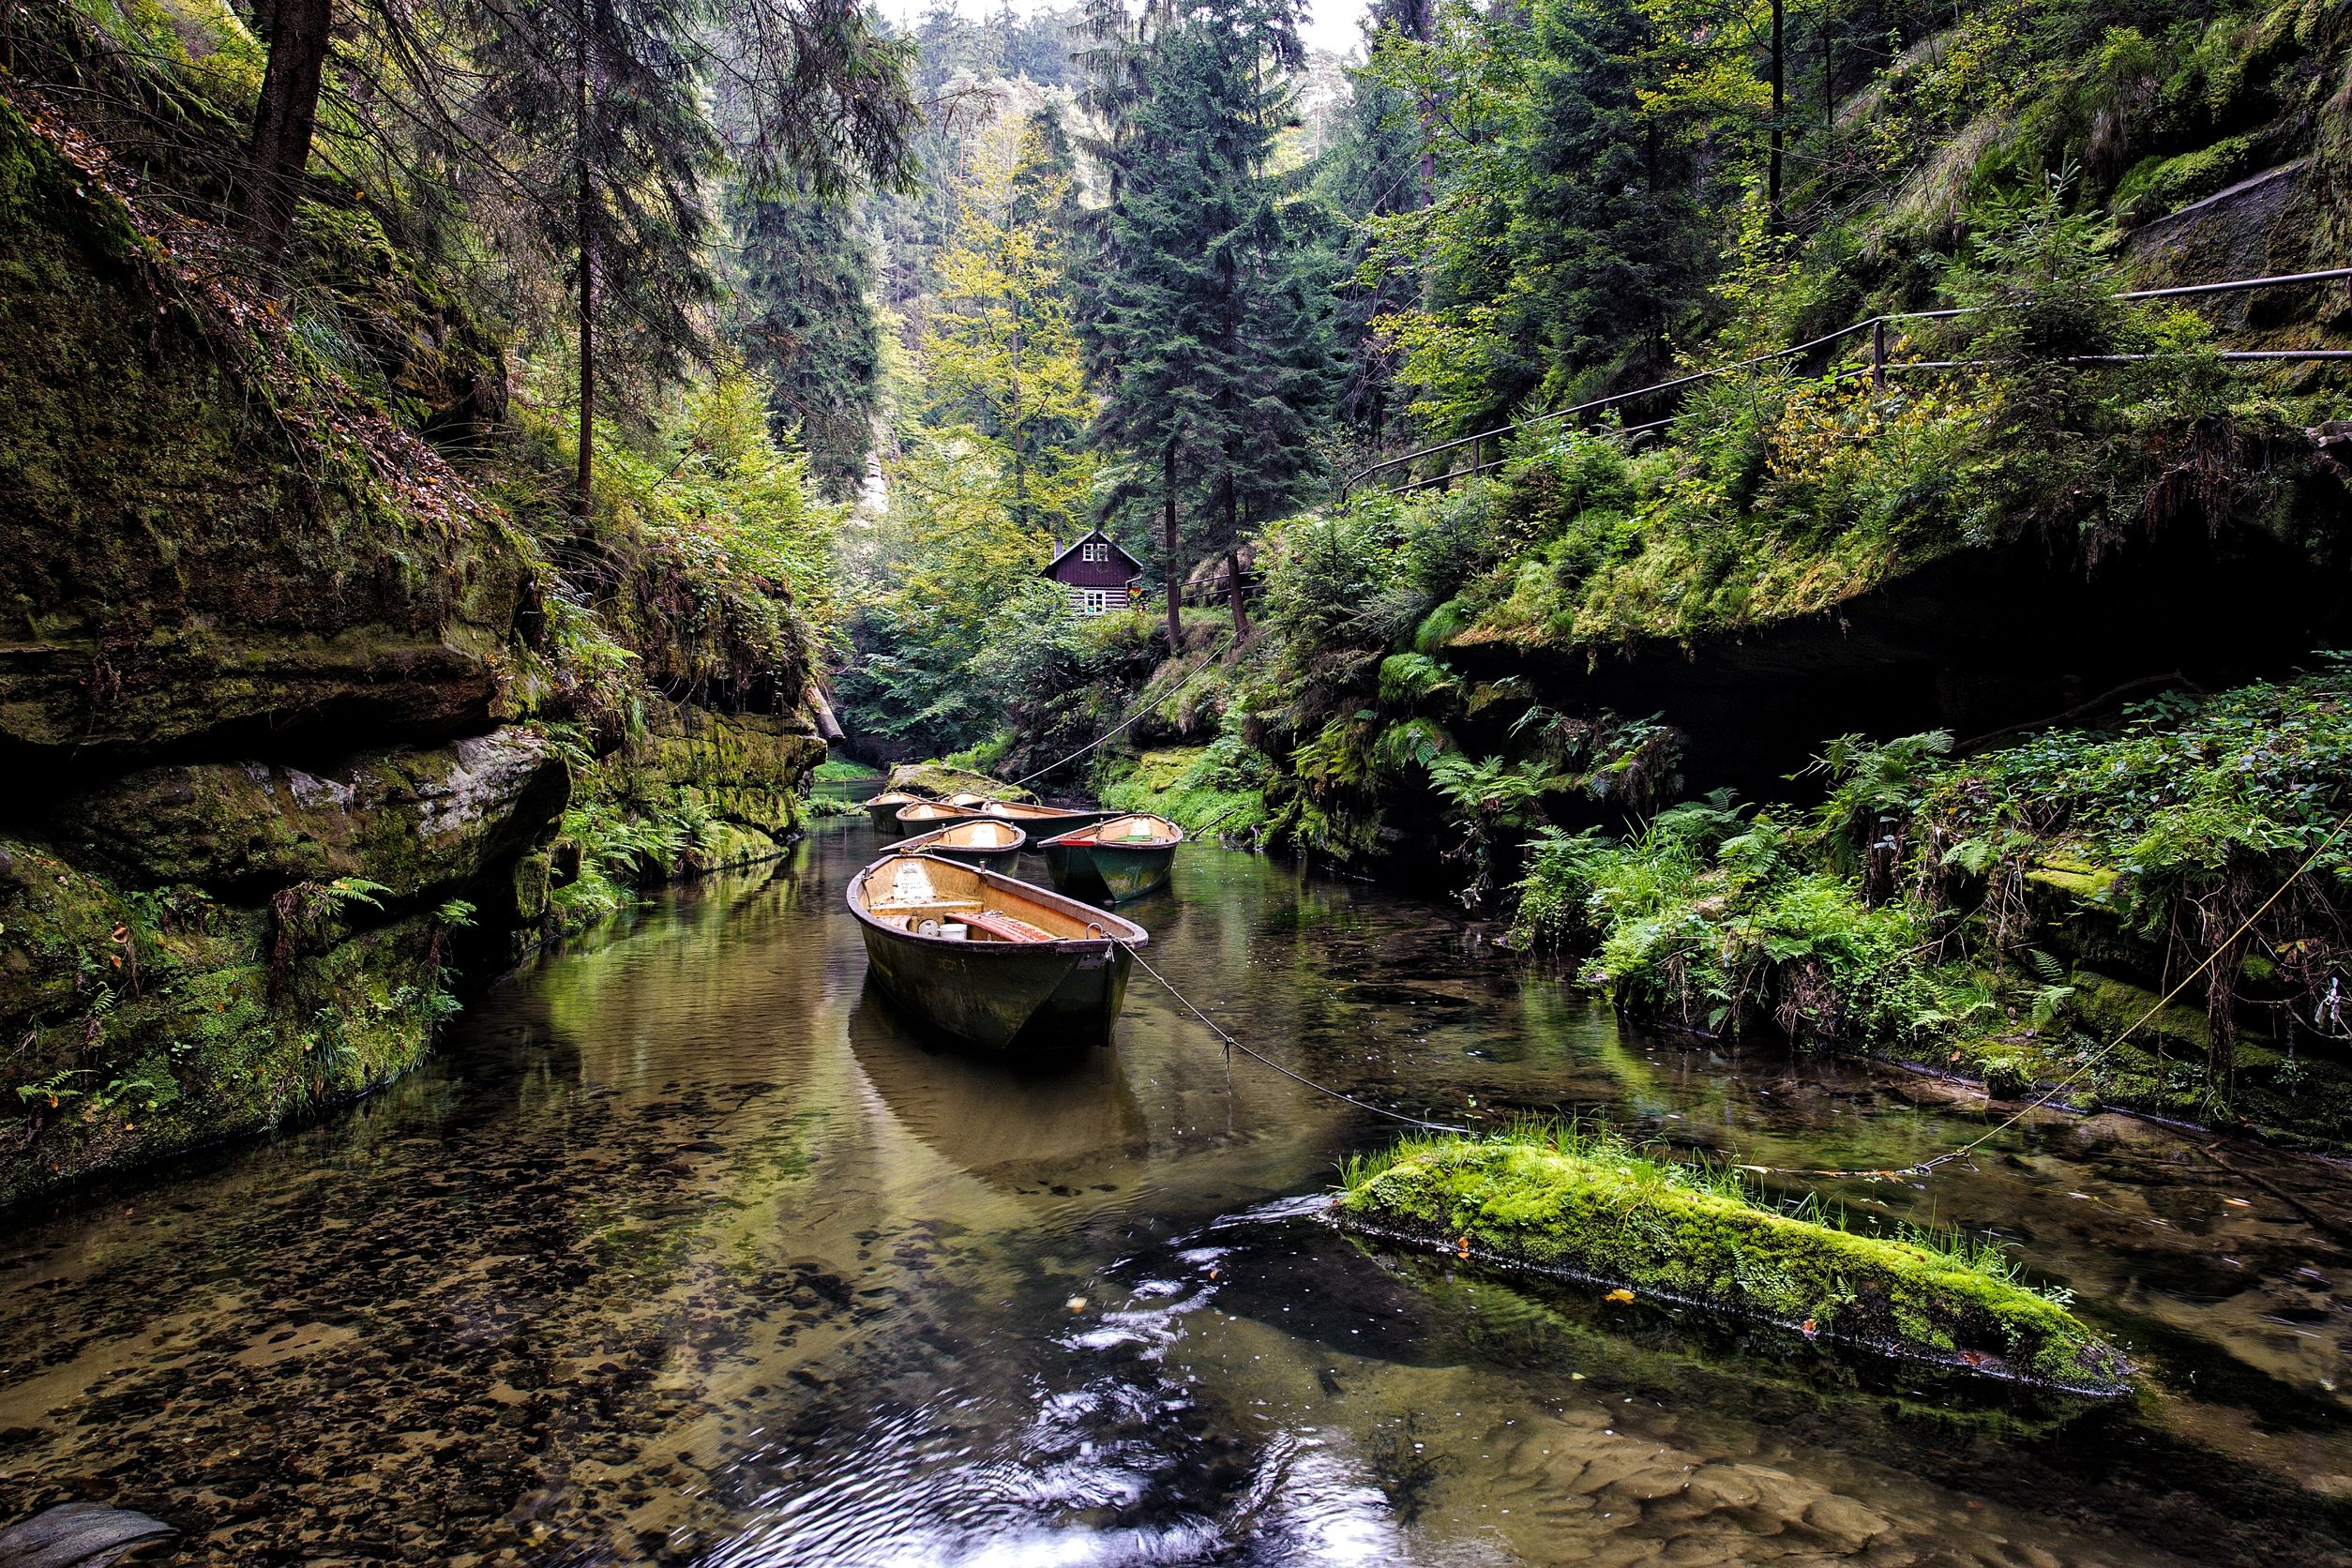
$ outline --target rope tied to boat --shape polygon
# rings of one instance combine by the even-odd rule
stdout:
[[[1744,1165],[1739,1168],[1756,1173],[1826,1179],[1881,1179],[1932,1175],[1939,1167],[1965,1157],[2012,1127],[2030,1112],[2045,1107],[2124,1044],[2129,1038],[2157,1016],[2239,942],[2327,853],[2352,824],[2352,813],[2347,813],[2284,881],[2196,966],[2106,1044],[2059,1081],[1968,1142],[1908,1167],[1877,1169],[1817,1169]]]
[[[1237,1051],[1274,1072],[1318,1093],[1373,1114],[1414,1127],[1466,1136],[1475,1136],[1472,1128],[1427,1120],[1375,1105],[1313,1080],[1258,1051],[1232,1035],[1184,994],[1127,942],[1115,943],[1225,1045],[1229,1073],[1232,1053]]]

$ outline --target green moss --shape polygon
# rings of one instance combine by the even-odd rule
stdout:
[[[465,882],[521,849],[560,811],[566,792],[565,769],[535,732],[513,727],[444,746],[362,753],[314,772],[283,764],[194,762],[144,768],[65,794],[49,814],[50,834],[80,860],[137,884],[197,883],[222,892],[342,877],[364,878],[404,898]]]
[[[2069,894],[2083,900],[2097,900],[2105,898],[2116,883],[2119,873],[2112,868],[2095,866],[2063,853],[2055,853],[2043,858],[2024,872],[2026,881]]]
[[[2122,179],[2116,193],[2116,205],[2132,222],[2142,222],[2214,193],[2251,172],[2259,138],[2250,133],[2225,138],[2210,145],[2168,158],[2152,156],[2133,167]]]
[[[2066,1313],[2059,1298],[2023,1286],[1998,1255],[1931,1243],[1926,1238],[1865,1236],[1764,1208],[1721,1176],[1646,1160],[1614,1142],[1536,1129],[1488,1139],[1450,1138],[1412,1141],[1393,1159],[1353,1170],[1335,1212],[1342,1225],[1436,1244],[1493,1260],[1569,1274],[1650,1295],[1696,1304],[1897,1354],[2071,1390],[2116,1394],[2130,1386],[2126,1359]]]
[[[886,785],[891,789],[907,791],[942,800],[957,793],[971,793],[1012,801],[1033,801],[1038,798],[1033,791],[975,772],[936,761],[901,764],[891,769]]]
[[[1262,835],[1271,815],[1260,787],[1271,770],[1261,756],[1228,739],[1213,745],[1145,750],[1130,760],[1115,760],[1097,794],[1104,805],[1121,809],[1151,812],[1174,820],[1192,832],[1211,830],[1229,838],[1249,839]]]
[[[357,929],[335,913],[309,923],[282,945],[270,911],[221,902],[190,886],[129,891],[72,866],[43,844],[0,838],[0,1029],[19,1045],[0,1073],[0,1206],[89,1175],[278,1124],[293,1114],[360,1094],[408,1070],[430,1045],[442,1011],[439,920],[425,913]]]

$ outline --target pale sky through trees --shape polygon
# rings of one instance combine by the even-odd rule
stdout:
[[[1364,10],[1364,0],[1309,0],[1309,15],[1303,32],[1307,47],[1343,56],[1361,48],[1360,23]],[[927,0],[884,0],[883,10],[897,25],[912,28],[927,7]],[[1023,16],[1066,5],[1066,0],[1010,0],[1013,8]],[[996,10],[995,0],[966,0],[956,8],[965,14],[978,19]]]

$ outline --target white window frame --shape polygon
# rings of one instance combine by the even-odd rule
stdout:
[[[1096,588],[1080,590],[1080,613],[1089,616],[1102,615],[1109,611],[1108,590]]]
[[[1081,560],[1087,563],[1107,563],[1109,558],[1109,545],[1106,542],[1096,541],[1084,544]]]

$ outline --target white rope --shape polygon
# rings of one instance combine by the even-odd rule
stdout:
[[[1213,650],[1167,692],[1145,701],[1124,718],[1094,741],[1029,775],[1013,781],[1013,787],[1018,788],[1078,759],[1110,740],[1183,689],[1218,656],[1218,650]]]

